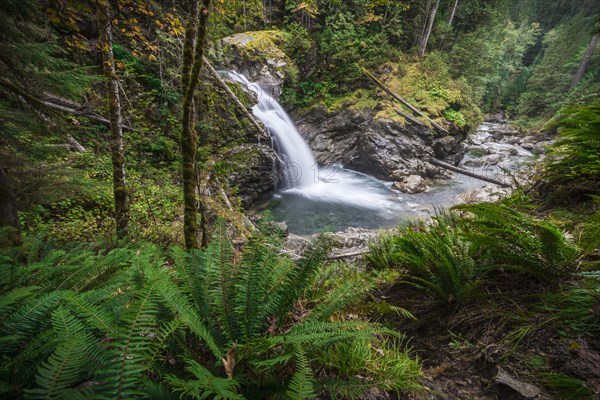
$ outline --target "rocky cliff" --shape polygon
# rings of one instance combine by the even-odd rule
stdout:
[[[361,172],[367,173],[380,179],[390,181],[404,181],[408,176],[416,175],[422,178],[436,178],[445,176],[444,172],[426,162],[429,157],[451,158],[462,150],[461,142],[462,134],[441,136],[433,129],[407,121],[402,121],[377,116],[376,111],[372,109],[354,110],[350,107],[342,107],[334,111],[327,111],[324,107],[319,107],[300,115],[297,124],[300,131],[307,140],[319,163],[326,164],[340,163],[345,167]]]

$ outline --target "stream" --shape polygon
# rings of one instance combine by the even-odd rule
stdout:
[[[489,197],[496,192],[506,191],[477,179],[458,174],[449,179],[433,181],[424,193],[408,194],[392,189],[393,182],[386,182],[361,173],[344,168],[340,165],[319,166],[307,144],[288,115],[274,98],[262,90],[258,84],[250,82],[242,75],[234,71],[226,71],[225,75],[230,79],[241,83],[257,95],[258,102],[252,109],[255,116],[266,126],[272,137],[272,144],[284,166],[285,184],[272,199],[255,207],[256,211],[270,209],[275,220],[287,223],[290,232],[299,235],[308,235],[326,230],[331,231],[342,231],[349,227],[357,227],[370,229],[391,228],[407,220],[429,216],[438,208],[448,207],[463,201],[475,199],[483,193]],[[466,140],[467,152],[460,164],[461,167],[492,178],[509,181],[507,174],[514,174],[523,163],[533,159],[533,155],[517,137],[518,133],[502,123],[484,122],[471,137]]]

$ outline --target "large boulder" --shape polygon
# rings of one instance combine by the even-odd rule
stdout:
[[[240,33],[226,37],[217,42],[213,57],[220,67],[236,70],[246,76],[250,81],[258,83],[264,91],[271,94],[275,99],[279,98],[284,80],[295,78],[297,70],[289,58],[280,48],[284,40],[284,34],[280,31],[257,31]]]
[[[427,163],[427,159],[434,156],[443,158],[455,150],[456,145],[460,139],[451,136],[452,140],[445,139],[443,144],[434,147],[440,140],[435,132],[426,126],[414,124],[410,122],[379,116],[371,109],[355,110],[345,107],[330,112],[322,107],[317,107],[303,114],[297,122],[299,130],[308,142],[318,162],[322,164],[340,163],[345,167],[371,175],[382,180],[401,181],[408,175],[418,175],[422,177],[433,178],[445,176],[445,173]]]

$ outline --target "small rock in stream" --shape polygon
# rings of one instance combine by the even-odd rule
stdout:
[[[425,191],[429,189],[429,188],[426,182],[421,176],[417,175],[409,175],[400,181],[396,182],[392,185],[392,188],[399,190],[402,192],[411,194],[420,193]]]

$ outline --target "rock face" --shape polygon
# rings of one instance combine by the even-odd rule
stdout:
[[[269,198],[274,194],[282,175],[282,171],[281,164],[276,154],[269,146],[263,145],[248,145],[241,148],[230,157],[229,162],[233,164],[235,172],[228,177],[230,184],[239,188],[238,193],[242,202],[242,206],[246,208],[258,200]]]
[[[425,162],[430,157],[444,158],[452,152],[456,152],[461,140],[460,136],[439,136],[427,127],[407,122],[403,123],[389,118],[375,118],[373,110],[366,109],[358,111],[345,108],[329,113],[322,107],[318,107],[301,116],[297,123],[299,130],[308,142],[318,162],[322,164],[340,163],[345,167],[371,175],[382,180],[401,181],[408,175],[417,175],[423,178],[443,177],[445,173]]]
[[[247,77],[250,81],[259,83],[262,89],[277,99],[280,95],[283,82],[295,74],[295,68],[283,51],[278,47],[283,41],[283,33],[279,31],[256,31],[236,34],[222,39],[218,42],[215,56],[217,65],[238,71]]]

